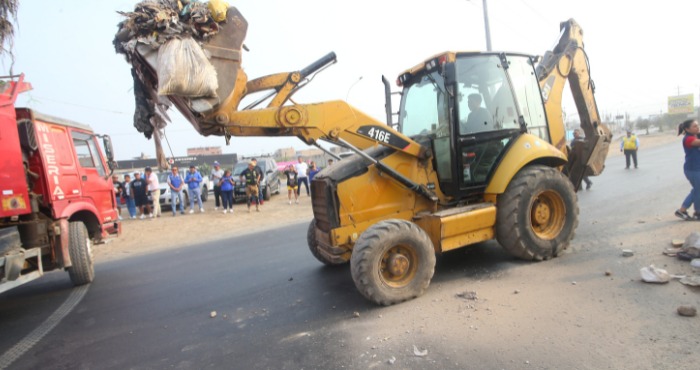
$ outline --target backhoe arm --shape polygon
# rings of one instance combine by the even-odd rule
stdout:
[[[566,153],[566,130],[562,115],[562,94],[567,79],[576,105],[585,138],[584,142],[576,142],[568,154],[567,172],[577,191],[585,174],[595,176],[601,174],[604,168],[604,164],[612,136],[608,128],[601,124],[600,117],[594,95],[595,86],[590,76],[590,70],[582,39],[583,31],[575,20],[571,19],[560,24],[561,33],[559,41],[553,50],[546,52],[541,62],[536,69],[545,105],[552,142],[556,147]]]
[[[284,105],[298,89],[304,86],[309,76],[326,66],[335,62],[336,54],[330,53],[300,71],[274,74],[246,82],[245,77],[239,78],[230,96],[214,111],[193,123],[197,126],[199,131],[208,135],[229,136],[296,136],[308,145],[316,144],[320,139],[343,145],[349,144],[358,149],[364,149],[376,145],[384,145],[417,157],[426,156],[425,150],[419,144],[392,128],[352,107],[344,101],[332,101],[310,104]],[[242,110],[237,109],[241,101],[248,94],[261,92],[269,90],[262,98]],[[271,99],[266,108],[252,109],[266,99]]]

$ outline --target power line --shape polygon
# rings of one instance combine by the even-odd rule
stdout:
[[[37,102],[41,103],[43,100],[66,105],[78,107],[88,109],[106,112],[116,114],[126,114],[126,112],[110,110],[109,109],[94,107],[83,105],[62,101],[44,97],[37,96],[29,93],[29,99],[28,103],[31,104],[31,102]]]

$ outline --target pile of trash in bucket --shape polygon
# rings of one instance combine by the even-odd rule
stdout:
[[[240,51],[247,27],[245,20],[235,8],[220,0],[204,2],[193,0],[151,0],[137,3],[133,12],[117,12],[126,18],[119,25],[113,43],[117,53],[125,55],[127,62],[131,64],[136,105],[134,116],[134,126],[148,138],[153,137],[160,154],[160,130],[164,128],[169,120],[166,110],[174,103],[190,122],[211,110],[219,104],[221,82],[217,76],[217,66],[226,71],[225,86],[231,85],[227,80],[234,79],[240,65]],[[229,93],[224,90],[222,99]]]

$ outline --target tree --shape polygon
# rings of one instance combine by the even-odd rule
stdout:
[[[17,12],[18,8],[18,0],[0,0],[0,48],[1,46],[0,54],[7,53],[12,54],[14,31],[14,27],[12,20],[16,23]],[[6,49],[5,44],[9,44]]]
[[[641,130],[645,130],[647,135],[649,134],[649,128],[651,125],[651,121],[648,119],[639,117],[636,121],[635,126],[636,128]]]

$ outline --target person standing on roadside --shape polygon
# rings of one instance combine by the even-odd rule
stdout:
[[[298,184],[297,195],[300,195],[301,186],[302,182],[305,185],[307,196],[310,195],[309,185],[308,172],[308,168],[309,168],[307,163],[303,161],[303,157],[299,156],[298,161],[294,166],[297,173],[298,179]]]
[[[575,129],[573,133],[574,136],[571,143],[571,147],[573,148],[575,142],[583,142],[584,138],[581,129]],[[588,177],[589,176],[583,175],[583,180],[586,185],[586,190],[590,189],[593,183],[592,182]]]
[[[136,207],[139,209],[140,219],[144,219],[145,214],[150,214],[150,206],[148,203],[148,185],[145,179],[142,178],[140,173],[137,172],[133,174],[135,178],[131,185]]]
[[[179,204],[181,214],[184,214],[184,207],[183,194],[182,192],[184,184],[184,180],[179,173],[179,170],[177,166],[173,166],[171,170],[171,174],[169,174],[167,179],[167,183],[170,189],[171,197],[171,208],[173,216],[176,216],[177,206]]]
[[[334,161],[332,158],[327,160],[329,161],[327,162],[329,167],[333,165]]]
[[[223,201],[221,191],[221,185],[220,187],[221,180],[224,175],[224,170],[221,169],[218,161],[213,162],[214,169],[210,176],[210,180],[212,181],[214,189],[215,205],[215,212]],[[224,211],[226,208],[224,205]]]
[[[185,178],[185,182],[187,183],[189,193],[190,209],[189,213],[192,214],[194,211],[194,203],[196,198],[199,207],[200,213],[204,213],[204,209],[202,203],[200,185],[203,179],[199,172],[197,171],[195,166],[191,164],[190,169]]]
[[[638,167],[637,152],[640,145],[639,140],[636,135],[632,134],[632,131],[628,129],[626,132],[626,136],[622,138],[620,145],[620,151],[625,153],[626,161],[626,169],[630,169],[630,157],[632,157],[635,169],[639,168]]]
[[[131,182],[131,178],[129,174],[125,174],[124,177],[124,181],[123,185],[124,191],[124,197],[129,214],[131,219],[136,219],[136,207]]]
[[[255,170],[255,163],[251,160],[248,165],[248,168],[241,172],[240,177],[242,181],[246,184],[247,207],[249,214],[251,210],[250,207],[254,198],[256,206],[256,211],[260,212],[259,207],[259,181],[260,179],[259,172]]]
[[[679,125],[678,131],[678,135],[684,134],[682,143],[685,154],[684,171],[685,176],[691,184],[691,190],[682,203],[681,207],[675,211],[675,215],[680,218],[686,220],[700,220],[700,139],[697,137],[700,132],[700,127],[697,120],[693,119],[688,119]],[[692,217],[686,212],[693,204],[695,212]]]
[[[122,207],[121,206],[121,202],[124,196],[124,185],[123,183],[119,181],[119,176],[115,174],[112,177],[113,184],[115,192],[115,196],[116,206],[118,214],[118,219],[120,220],[122,219],[121,214]]]
[[[297,174],[294,165],[288,165],[284,172],[286,176],[287,180],[288,197],[289,201],[288,204],[291,205],[292,203],[292,194],[293,192],[295,203],[297,204],[299,203],[297,190],[298,188],[298,183]]]
[[[228,207],[228,212],[233,213],[233,203],[234,181],[231,175],[231,170],[226,170],[222,176],[219,182],[222,200],[223,212],[225,215],[227,212]]]
[[[160,197],[160,187],[158,178],[156,174],[151,171],[153,170],[149,167],[146,167],[145,171],[146,179],[145,179],[148,185],[148,190],[151,196],[153,203],[153,211],[150,216],[152,218],[161,216]]]
[[[261,185],[260,185],[265,176],[265,175],[263,171],[260,166],[258,166],[257,160],[256,158],[252,158],[251,160],[254,164],[254,170],[258,172],[259,177],[258,186],[258,196],[259,204],[262,205],[264,204],[263,190]]]

